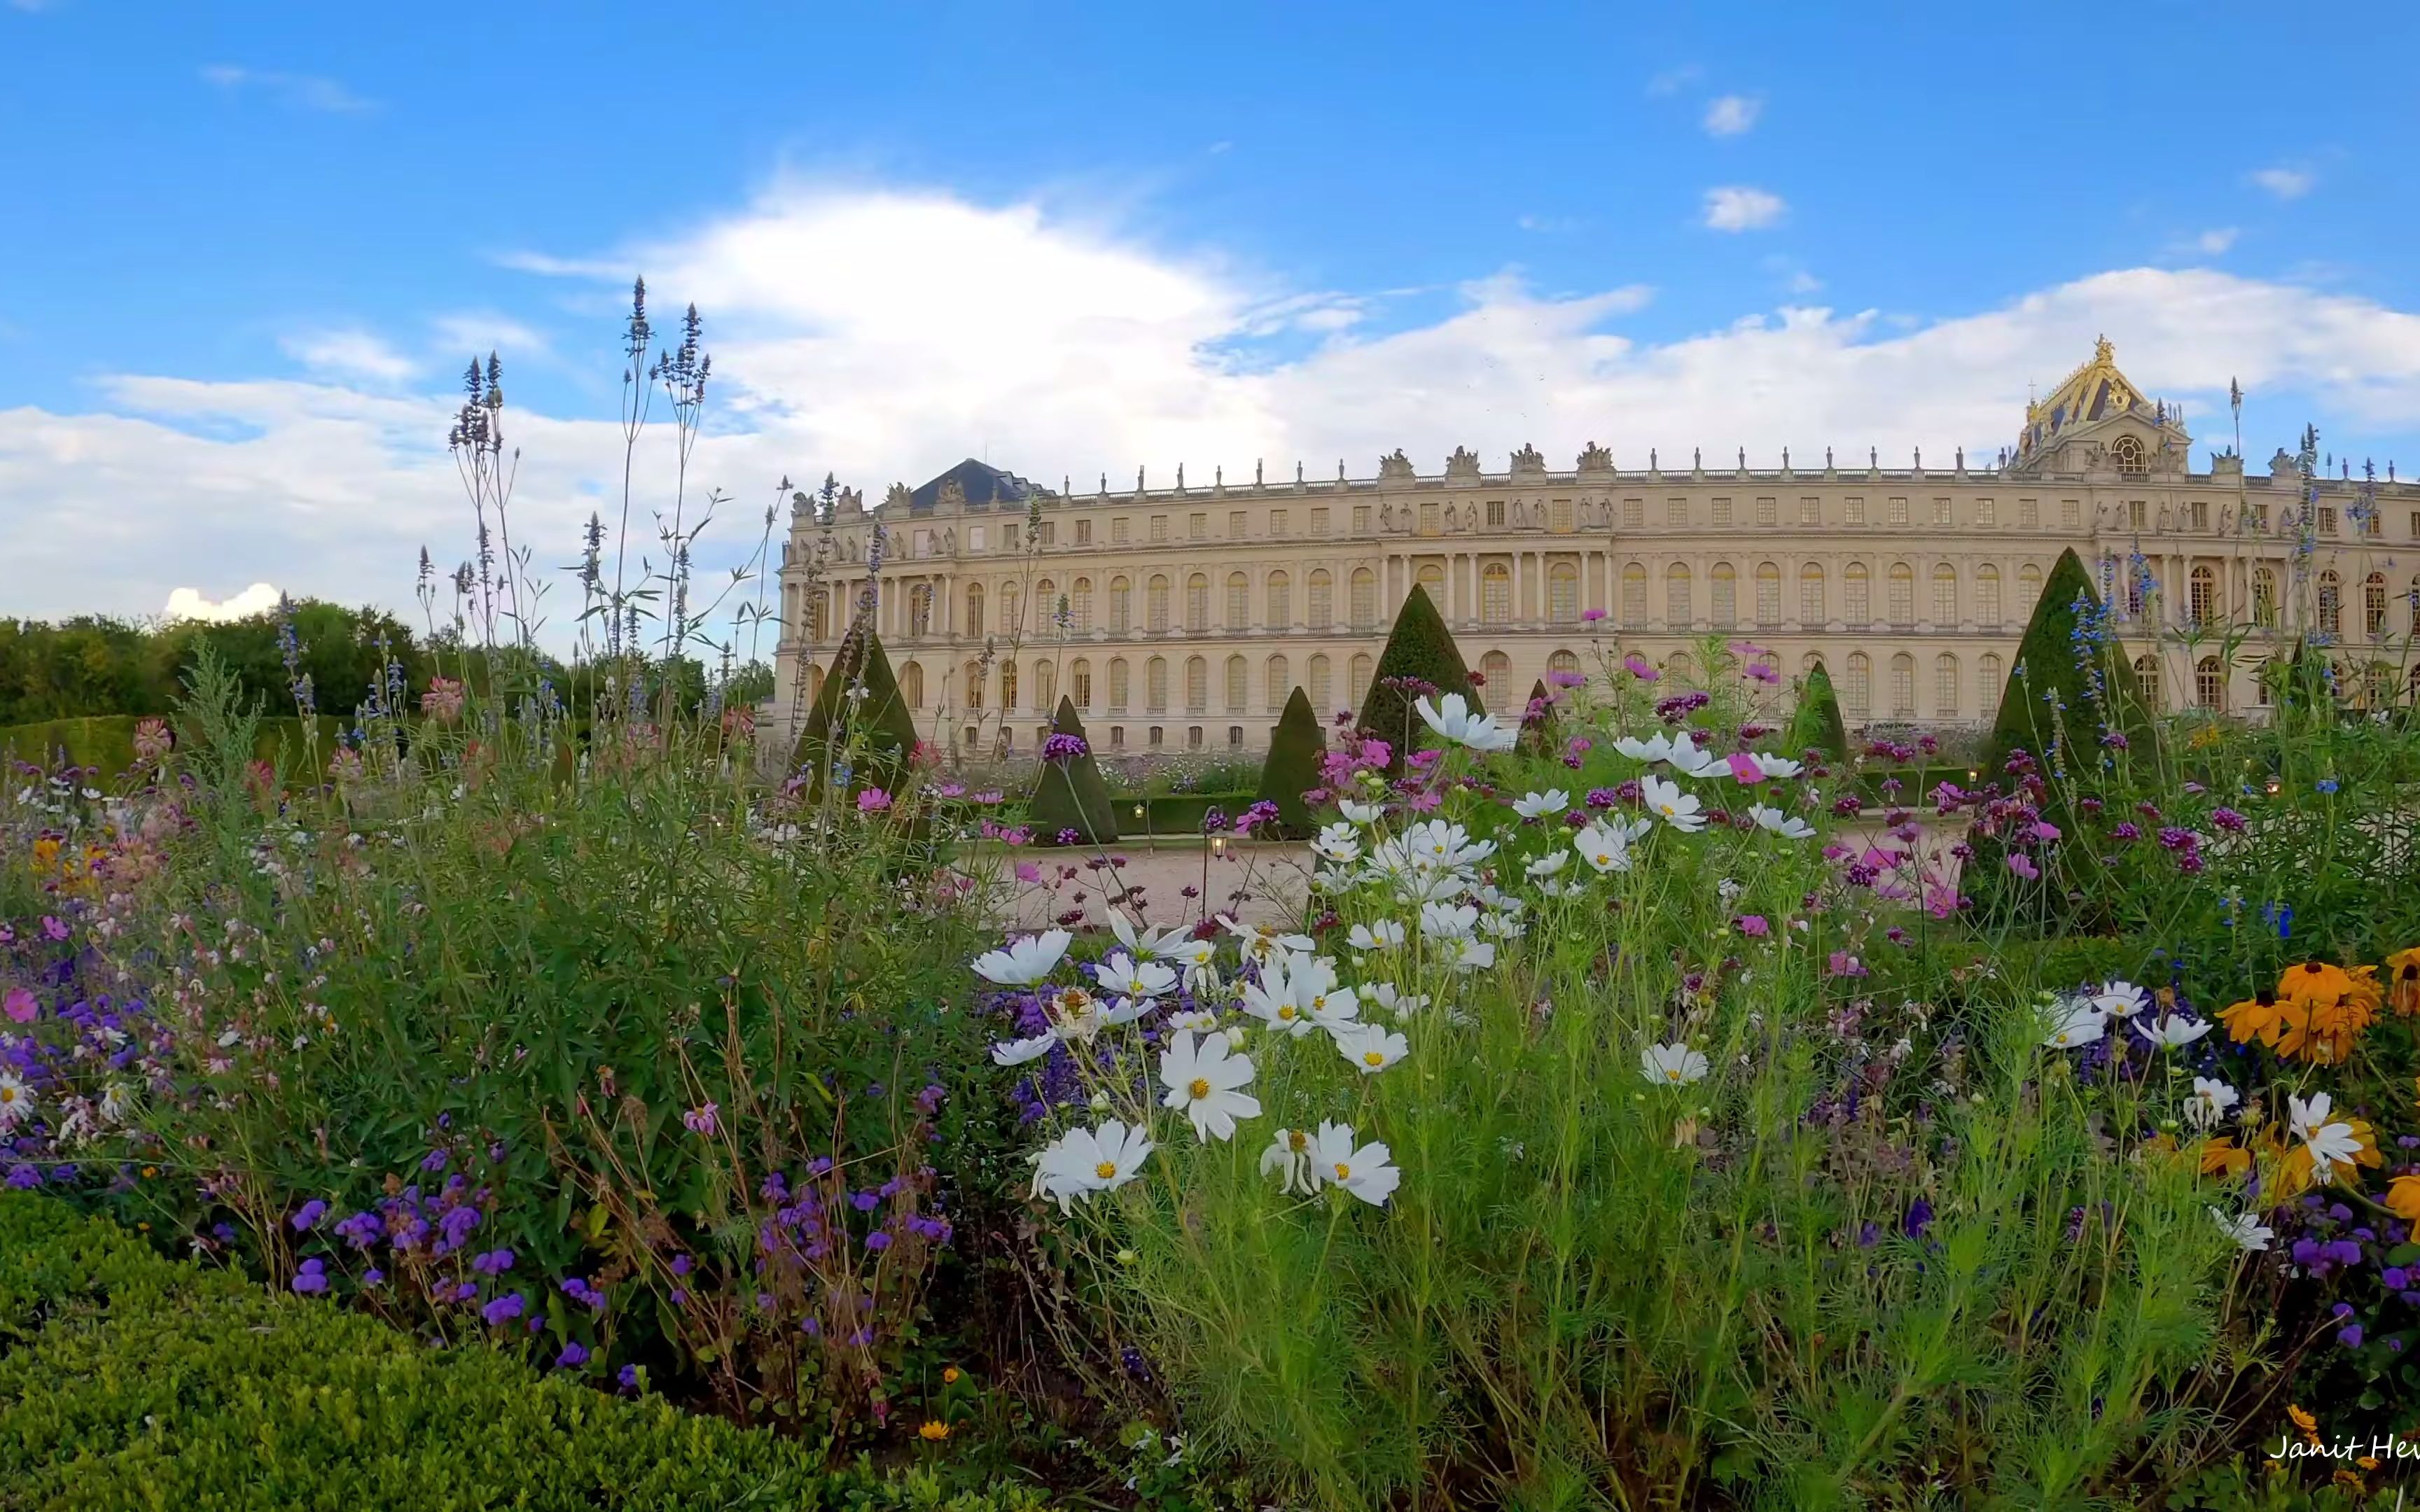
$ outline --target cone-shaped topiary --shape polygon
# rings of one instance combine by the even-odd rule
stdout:
[[[1326,749],[1323,724],[1299,685],[1290,694],[1272,739],[1260,779],[1256,800],[1276,804],[1280,817],[1272,834],[1291,839],[1306,839],[1318,828],[1302,795],[1321,785],[1321,764]]]
[[[837,761],[849,764],[847,788],[853,792],[871,786],[894,791],[919,743],[912,715],[899,693],[892,669],[876,636],[866,626],[853,628],[842,640],[804,724],[794,755],[794,766],[807,773],[809,796],[819,796],[830,767]],[[862,697],[851,697],[851,689],[862,687]]]
[[[1551,755],[1559,743],[1557,710],[1555,698],[1542,679],[1536,681],[1522,713],[1519,748],[1531,754]]]
[[[1419,693],[1402,688],[1403,680],[1413,679],[1435,688],[1437,697],[1459,692],[1473,707],[1484,707],[1450,632],[1423,588],[1416,582],[1404,601],[1379,658],[1358,716],[1359,726],[1390,745],[1393,753],[1389,770],[1399,772],[1415,741],[1427,731],[1413,706]]]
[[[1050,736],[1045,742],[1041,765],[1030,809],[1029,820],[1038,839],[1050,843],[1072,831],[1079,844],[1106,844],[1118,840],[1113,806],[1072,699],[1063,696],[1055,714]],[[1081,750],[1061,743],[1075,741]]]
[[[1823,664],[1819,660],[1802,681],[1796,706],[1785,740],[1785,749],[1793,756],[1813,749],[1834,763],[1845,763],[1848,757],[1846,733],[1837,694]]]

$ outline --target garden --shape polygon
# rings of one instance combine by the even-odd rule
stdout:
[[[2420,733],[2410,707],[2356,707],[2316,640],[2277,657],[2267,719],[2155,714],[2133,696],[2128,640],[2071,555],[2048,580],[1993,728],[1970,764],[1920,741],[1853,740],[1821,673],[1791,687],[1755,643],[1720,638],[1661,664],[1603,634],[1590,665],[1522,698],[1478,685],[1415,588],[1361,709],[1324,722],[1300,697],[1261,774],[1216,773],[1192,829],[1301,841],[1302,906],[1246,922],[1211,887],[1151,897],[1125,882],[1115,805],[1072,706],[1026,772],[961,772],[907,726],[879,641],[861,622],[795,742],[759,725],[679,577],[629,588],[590,536],[576,656],[541,654],[527,556],[484,553],[408,663],[387,644],[331,717],[304,629],[282,618],[283,704],[205,640],[188,648],[163,709],[129,717],[122,765],[20,748],[0,810],[0,1505],[885,1506],[2333,1507],[2397,1504],[2420,1448]],[[456,440],[485,534],[506,506],[479,471],[491,411],[476,372]],[[1053,894],[1049,927],[1001,927],[1034,887]]]

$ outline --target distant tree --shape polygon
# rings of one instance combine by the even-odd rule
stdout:
[[[1113,806],[1078,710],[1070,698],[1063,697],[1058,705],[1028,812],[1037,837],[1047,842],[1072,831],[1082,844],[1107,844],[1119,838]],[[1080,754],[1051,758],[1049,739],[1071,739],[1083,744]]]
[[[1415,582],[1398,614],[1375,669],[1358,716],[1359,726],[1393,747],[1391,769],[1398,771],[1425,728],[1413,706],[1419,693],[1404,686],[1410,681],[1435,687],[1436,697],[1459,692],[1473,707],[1484,706],[1452,635],[1423,588]]]
[[[1280,815],[1276,833],[1289,839],[1307,839],[1317,827],[1302,795],[1320,786],[1320,769],[1326,748],[1323,724],[1303,689],[1297,686],[1290,691],[1260,775],[1256,801],[1275,803]]]

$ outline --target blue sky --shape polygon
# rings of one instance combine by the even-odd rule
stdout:
[[[660,304],[698,298],[724,380],[705,471],[754,510],[782,471],[883,487],[977,452],[1041,477],[1311,462],[1319,476],[1403,444],[1427,470],[1458,443],[1496,459],[1518,444],[1733,449],[1993,448],[2013,433],[2028,380],[2048,386],[2105,327],[2136,382],[2187,400],[2203,440],[2223,439],[2214,398],[2241,375],[2255,462],[2312,420],[2332,450],[2420,462],[2420,362],[2412,106],[2389,85],[2340,85],[2347,58],[2410,56],[2420,19],[2409,7],[2304,7],[2291,31],[2267,5],[1925,7],[1498,7],[553,6],[462,16],[349,8],[0,0],[0,166],[14,193],[0,232],[0,543],[42,568],[0,593],[0,612],[157,611],[176,586],[217,599],[251,584],[404,603],[411,548],[461,552],[441,455],[444,392],[473,346],[504,347],[538,521],[565,532],[615,477],[613,325],[621,281],[647,270]]]

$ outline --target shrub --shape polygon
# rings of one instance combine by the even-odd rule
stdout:
[[[1040,838],[1047,842],[1072,831],[1082,844],[1104,844],[1117,841],[1119,834],[1113,804],[1072,699],[1063,696],[1056,711],[1051,733],[1054,739],[1081,743],[1081,753],[1053,756],[1047,741],[1028,817]]]
[[[142,1505],[252,1506],[375,1506],[680,1509],[726,1505],[1038,1507],[1041,1498],[1013,1489],[949,1498],[931,1474],[891,1480],[863,1472],[827,1473],[818,1446],[684,1413],[654,1394],[621,1400],[474,1344],[437,1350],[329,1303],[271,1293],[235,1275],[163,1258],[111,1223],[76,1217],[51,1198],[10,1195],[0,1202],[0,1479],[8,1506],[104,1512]]]
[[[1280,814],[1275,833],[1285,838],[1304,839],[1317,829],[1302,795],[1319,787],[1326,743],[1323,725],[1301,687],[1292,688],[1275,731],[1260,777],[1256,800],[1275,804]]]
[[[1846,763],[1848,756],[1847,737],[1836,691],[1823,664],[1819,660],[1803,680],[1783,748],[1794,754],[1815,749],[1834,763]]]
[[[1531,754],[1555,755],[1559,740],[1558,699],[1541,678],[1535,682],[1521,717],[1521,747]]]
[[[843,639],[801,729],[792,768],[809,774],[809,795],[816,797],[837,764],[850,767],[845,789],[852,794],[872,786],[895,791],[920,744],[911,711],[902,698],[881,643],[870,626],[858,625]]]
[[[1415,583],[1403,604],[1375,668],[1358,716],[1358,725],[1394,748],[1390,771],[1400,771],[1415,742],[1425,732],[1414,707],[1422,687],[1435,690],[1433,696],[1459,693],[1476,708],[1483,702],[1450,630],[1422,587]]]

